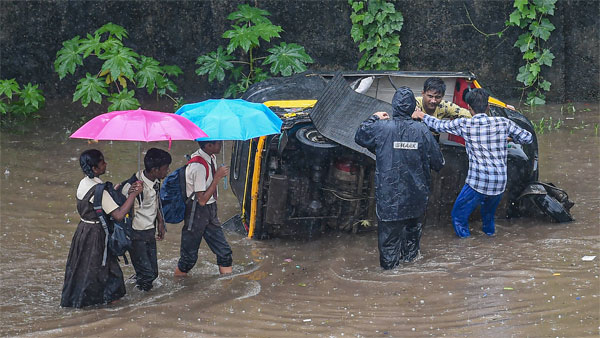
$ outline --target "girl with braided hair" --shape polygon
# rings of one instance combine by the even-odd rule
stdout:
[[[123,276],[117,258],[108,253],[105,266],[101,265],[105,248],[105,233],[93,207],[94,192],[96,185],[102,183],[99,176],[105,173],[107,165],[101,152],[95,149],[91,149],[83,152],[80,157],[80,166],[86,176],[80,181],[77,191],[77,209],[81,218],[72,240],[67,262],[61,300],[61,306],[78,308],[98,304],[106,304],[117,300],[126,294]],[[135,198],[142,190],[141,182],[139,181],[131,185],[128,198],[122,206],[118,205],[106,190],[102,194],[102,208],[104,213],[119,221],[123,219],[133,205]]]

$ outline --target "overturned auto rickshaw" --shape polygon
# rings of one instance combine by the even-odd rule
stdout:
[[[464,94],[468,90],[481,87],[471,72],[449,72],[360,71],[329,73],[305,73],[290,77],[269,79],[251,86],[242,98],[248,101],[263,103],[271,108],[283,121],[281,133],[245,141],[235,141],[231,160],[230,185],[241,206],[241,213],[225,223],[244,232],[250,237],[262,239],[277,236],[312,236],[328,229],[356,232],[373,229],[376,225],[374,174],[375,170],[375,155],[354,142],[354,136],[359,124],[376,111],[392,112],[391,101],[396,89],[401,86],[409,86],[417,97],[422,92],[424,80],[433,76],[442,78],[448,88],[443,99],[465,108]],[[533,143],[526,145],[508,143],[508,178],[506,190],[496,215],[510,217],[544,215],[558,222],[571,221],[570,209],[573,205],[565,191],[548,183],[539,182],[538,145],[533,125],[525,116],[494,97],[489,98],[491,116],[502,116],[510,119],[533,134]],[[441,133],[436,135],[446,163],[441,171],[432,175],[432,186],[425,224],[430,225],[450,224],[452,206],[464,183],[468,169],[468,161],[463,139],[455,135]]]

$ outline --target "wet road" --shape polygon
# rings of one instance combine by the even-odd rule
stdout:
[[[105,154],[109,171],[102,179],[117,182],[128,177],[137,167],[137,144],[123,142],[88,144],[83,140],[68,140],[69,130],[61,126],[45,125],[45,130],[24,136],[2,133],[1,137],[0,262],[0,305],[3,321],[0,331],[1,336],[97,336],[136,337],[232,336],[271,337],[316,336],[328,337],[486,336],[497,337],[598,336],[600,328],[600,139],[596,131],[599,120],[598,106],[581,106],[559,129],[538,134],[540,150],[540,179],[566,189],[576,204],[572,212],[577,221],[567,224],[556,224],[544,219],[497,220],[497,236],[489,238],[480,231],[481,222],[471,224],[472,238],[459,240],[448,223],[426,228],[422,239],[422,258],[388,273],[378,268],[377,240],[374,232],[360,234],[328,233],[310,241],[282,239],[264,241],[248,240],[235,233],[228,234],[234,253],[234,275],[219,277],[214,256],[205,244],[201,245],[199,262],[187,279],[176,279],[171,276],[178,258],[180,226],[170,224],[165,241],[158,243],[160,275],[152,292],[142,293],[127,282],[127,295],[115,305],[80,310],[62,309],[59,304],[65,265],[71,239],[79,219],[75,207],[75,189],[82,176],[78,162],[80,152],[95,146]],[[228,189],[221,195],[219,212],[222,221],[235,213],[239,206]],[[172,153],[175,159],[172,170],[183,164],[183,154],[196,150],[194,142],[173,142]],[[548,106],[555,120],[562,117],[559,106]],[[166,147],[166,143],[142,144],[143,150],[153,146]],[[133,275],[132,266],[123,266],[125,277]],[[594,261],[581,261],[584,255],[597,255]]]

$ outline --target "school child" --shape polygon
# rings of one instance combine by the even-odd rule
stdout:
[[[181,236],[180,257],[174,275],[179,276],[186,276],[188,271],[192,269],[198,258],[198,249],[203,237],[211,250],[216,255],[220,274],[232,273],[232,252],[217,217],[217,203],[218,196],[217,187],[221,179],[229,175],[229,167],[222,166],[215,170],[216,156],[221,150],[223,141],[198,141],[199,149],[192,155],[192,159],[198,155],[207,163],[206,167],[201,163],[189,163],[185,171],[186,180],[186,193],[188,197],[194,194],[193,199],[187,199],[185,217]]]
[[[145,169],[134,174],[135,178],[142,182],[143,190],[135,200],[133,208],[133,218],[131,235],[132,247],[129,251],[131,259],[136,275],[136,287],[148,292],[153,287],[152,283],[158,276],[157,253],[156,241],[164,239],[165,231],[164,221],[160,208],[160,201],[159,197],[160,181],[165,178],[169,171],[169,166],[172,160],[169,153],[161,149],[151,148],[147,152],[144,158]],[[131,185],[127,183],[122,186],[122,192],[125,196]]]
[[[80,166],[86,176],[80,181],[77,191],[77,209],[81,219],[73,237],[66,265],[65,275],[61,299],[61,306],[79,308],[90,305],[110,303],[123,297],[126,293],[122,272],[116,257],[107,252],[106,264],[102,265],[105,248],[105,232],[93,207],[95,186],[102,183],[99,176],[105,173],[107,165],[101,152],[95,149],[83,151],[80,157]],[[133,204],[135,198],[142,190],[141,182],[136,182],[131,185],[128,198],[122,206],[118,206],[106,190],[102,194],[102,210],[120,222],[123,219]]]

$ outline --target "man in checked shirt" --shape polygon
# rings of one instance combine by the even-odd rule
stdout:
[[[467,152],[469,159],[469,168],[465,184],[455,202],[452,212],[452,218],[453,226],[457,235],[462,238],[470,236],[468,221],[470,215],[478,205],[481,205],[481,211],[483,226],[482,231],[491,237],[495,232],[494,215],[506,186],[507,176],[507,144],[510,136],[515,143],[528,144],[532,142],[532,135],[507,118],[488,116],[489,110],[488,98],[489,94],[483,89],[474,89],[467,93],[465,100],[469,106],[469,110],[473,117],[471,119],[461,118],[449,121],[443,121],[424,113],[417,108],[411,117],[422,119],[428,127],[438,132],[446,132],[461,136],[465,139]]]

